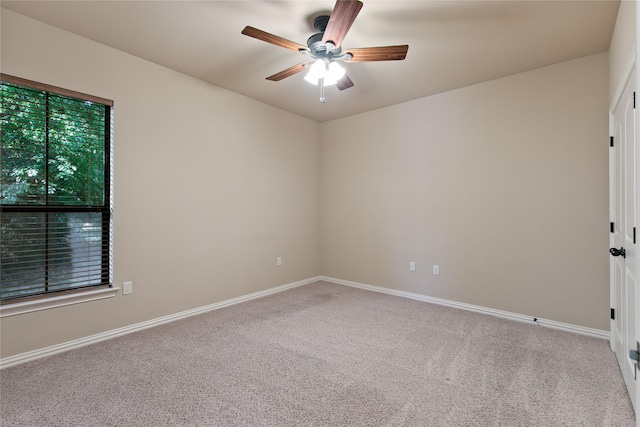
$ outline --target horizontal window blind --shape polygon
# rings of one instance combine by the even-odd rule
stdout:
[[[51,293],[89,287],[110,285],[111,259],[111,202],[110,191],[111,149],[111,113],[110,106],[83,98],[75,98],[65,89],[61,95],[40,84],[36,88],[18,84],[16,78],[4,79],[0,83],[0,124],[2,128],[0,152],[0,221],[1,225],[0,294],[2,302]]]
[[[108,278],[108,271],[103,259],[106,247],[102,231],[103,217],[101,213],[88,212],[84,213],[72,212],[3,212],[2,224],[3,249],[2,256],[2,298],[8,299],[82,287],[105,284],[104,280]]]

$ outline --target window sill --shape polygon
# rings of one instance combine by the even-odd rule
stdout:
[[[0,307],[0,318],[23,314],[38,311],[59,307],[81,303],[114,297],[121,288],[116,287],[102,289],[57,296],[52,297],[4,305]]]

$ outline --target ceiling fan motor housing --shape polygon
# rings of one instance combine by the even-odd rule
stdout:
[[[334,45],[322,43],[324,32],[329,20],[329,15],[322,15],[314,18],[314,28],[320,32],[311,36],[306,42],[312,56],[319,59],[332,60],[341,53],[341,47],[331,47]]]

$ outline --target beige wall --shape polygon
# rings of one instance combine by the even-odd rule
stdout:
[[[607,95],[608,59],[604,53],[322,124],[321,169],[322,273],[328,276],[605,330],[609,329]],[[440,276],[432,275],[432,264],[440,265]],[[417,272],[408,271],[409,261],[417,262]]]
[[[609,107],[614,102],[614,98],[624,82],[622,81],[627,78],[628,68],[635,57],[637,23],[640,16],[637,16],[637,1],[623,0],[620,4],[617,17],[615,29],[613,34],[609,52]]]
[[[288,113],[7,11],[2,9],[0,61],[1,72],[115,100],[115,206],[114,269],[116,286],[131,279],[135,287],[132,295],[1,319],[1,357],[13,355],[319,275],[319,124]],[[284,265],[276,268],[276,256],[283,256]]]

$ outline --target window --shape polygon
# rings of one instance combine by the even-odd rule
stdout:
[[[0,298],[3,303],[23,300],[27,298],[93,287],[107,287],[111,285],[111,220],[112,216],[111,177],[111,101],[0,74],[0,221],[1,225]]]

